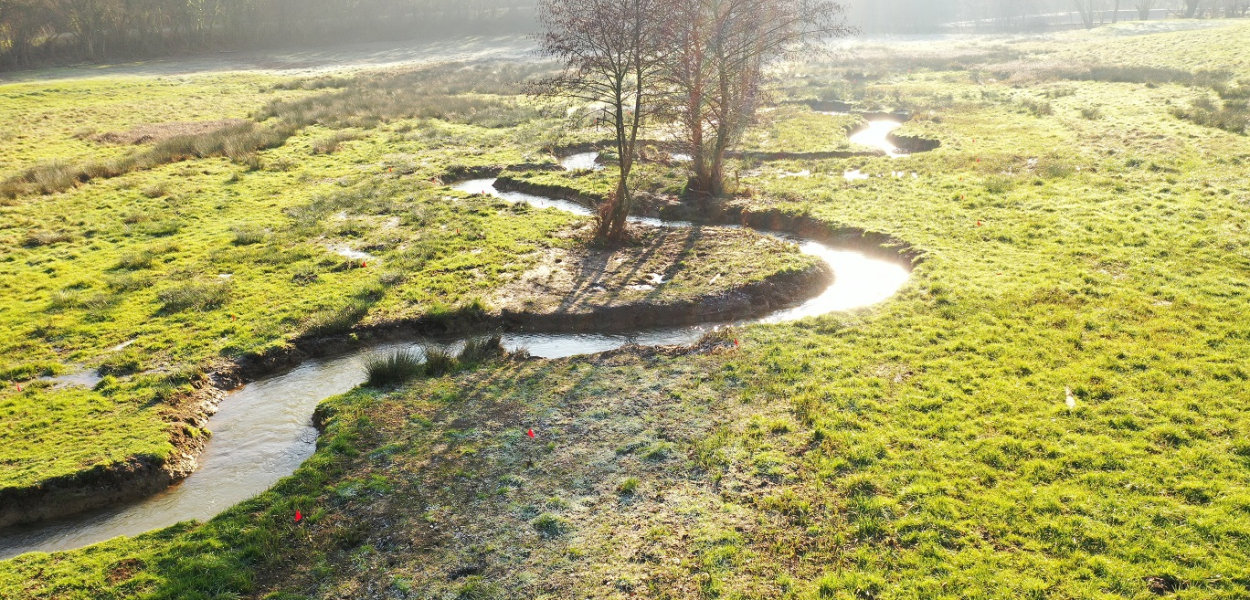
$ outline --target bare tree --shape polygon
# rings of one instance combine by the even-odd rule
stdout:
[[[692,160],[691,192],[702,201],[724,193],[724,164],[726,153],[735,146],[754,117],[762,99],[765,68],[768,64],[821,38],[846,35],[852,31],[843,23],[843,7],[827,0],[669,0],[666,38],[672,51],[665,74],[675,96],[679,122],[683,127]]]
[[[1085,28],[1091,30],[1094,26],[1094,19],[1101,4],[1101,0],[1072,0],[1080,15]]]
[[[1140,20],[1149,20],[1151,11],[1152,11],[1157,0],[1137,0],[1135,7],[1139,14]]]
[[[540,84],[539,92],[607,106],[607,121],[613,127],[618,158],[618,177],[615,190],[601,213],[598,237],[609,242],[621,241],[625,233],[626,221],[632,202],[629,178],[635,160],[638,136],[648,117],[656,108],[654,79],[662,63],[662,56],[658,24],[666,16],[661,13],[658,0],[543,0],[540,4],[540,20],[545,30],[540,39],[542,52],[561,61],[565,65],[561,74]]]

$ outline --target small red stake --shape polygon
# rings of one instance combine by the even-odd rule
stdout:
[[[303,517],[301,512],[297,509],[295,513],[295,522],[297,523],[301,522]]]
[[[533,430],[531,429],[530,428],[527,432],[527,436],[531,438],[535,438],[535,434]]]
[[[362,261],[361,264],[361,268],[367,268],[367,263],[364,261]]]

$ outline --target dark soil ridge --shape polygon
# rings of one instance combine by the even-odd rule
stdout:
[[[879,150],[867,151],[847,151],[805,152],[777,152],[731,151],[726,153],[726,157],[739,159],[771,161],[778,160],[819,160],[864,157],[878,157],[885,156],[884,152]],[[577,153],[597,150],[601,151],[611,148],[611,144],[601,143],[586,143],[561,147],[555,152],[555,156],[564,156]],[[646,144],[668,152],[678,152],[685,149],[677,142],[649,142]],[[644,162],[668,162],[663,159],[643,158]],[[848,135],[852,135],[866,127],[848,129]]]
[[[924,261],[924,253],[911,247],[909,243],[888,234],[845,225],[832,224],[804,215],[794,215],[774,208],[761,211],[752,211],[738,201],[728,200],[713,205],[706,216],[700,217],[695,209],[683,203],[671,203],[659,208],[653,203],[634,214],[677,220],[687,220],[696,224],[744,226],[763,231],[783,232],[818,241],[830,245],[850,248],[876,258],[905,264],[909,268]],[[537,184],[505,175],[497,178],[495,186],[500,190],[544,195],[577,203],[596,211],[605,198],[569,187],[552,184]]]
[[[887,140],[897,147],[910,153],[928,152],[937,149],[941,147],[941,141],[936,139],[913,135],[899,134],[892,132],[887,135]]]
[[[867,157],[883,157],[887,155],[883,150],[861,151],[846,150],[841,151],[793,152],[733,152],[727,153],[727,157],[749,160],[773,161],[780,160],[822,160]],[[858,131],[852,130],[851,135]]]
[[[524,193],[571,201],[596,212],[607,198],[599,194],[590,193],[570,187],[557,184],[544,184],[536,183],[508,174],[516,170],[511,169],[496,177],[495,187],[499,190]],[[656,218],[673,221],[687,221],[698,224],[713,225],[722,225],[730,223],[707,222],[697,208],[685,203],[666,197],[640,193],[635,195],[631,215]]]
[[[340,354],[383,342],[443,337],[493,331],[558,332],[615,332],[751,318],[810,298],[833,282],[833,274],[824,263],[804,271],[788,272],[711,296],[668,303],[632,303],[575,312],[530,313],[506,311],[466,311],[453,315],[359,325],[343,335],[317,338],[297,338],[282,349],[262,355],[253,355],[215,366],[210,374],[195,383],[196,391],[179,401],[169,412],[172,461],[145,455],[110,465],[99,465],[75,474],[50,479],[33,486],[0,489],[0,527],[54,518],[150,496],[189,476],[198,467],[196,460],[210,436],[202,431],[226,394],[244,383],[289,369],[309,358]],[[531,185],[530,190],[560,196],[593,207],[599,202],[572,189]],[[461,171],[472,176],[487,176],[504,171],[505,167],[478,167]],[[534,165],[513,166],[530,170]]]

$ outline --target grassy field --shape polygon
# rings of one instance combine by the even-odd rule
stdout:
[[[1250,594],[1250,225],[1250,138],[1173,110],[1202,97],[1224,100],[1250,73],[1245,23],[1207,30],[1144,32],[1132,25],[1040,38],[858,48],[858,55],[794,68],[777,93],[780,100],[840,100],[913,111],[908,131],[942,140],[940,150],[895,161],[883,158],[741,163],[738,204],[749,210],[775,209],[904,239],[926,256],[899,297],[874,309],[723,333],[692,351],[623,350],[609,355],[550,361],[507,360],[389,392],[363,388],[323,404],[328,427],[312,460],[273,490],[214,519],[60,555],[30,555],[0,564],[0,595],[21,598],[892,598],[1247,598]],[[774,121],[758,134],[774,147],[834,144]],[[586,176],[546,173],[542,181],[594,188]],[[1194,52],[1221,56],[1193,68]],[[663,170],[652,187],[661,191],[673,181]],[[794,119],[819,118],[787,104]],[[872,176],[848,182],[850,168]]]
[[[141,456],[163,460],[172,453],[167,418],[206,373],[236,360],[277,353],[299,338],[349,335],[357,327],[499,308],[484,300],[546,259],[575,267],[588,235],[585,219],[450,191],[442,184],[466,169],[554,162],[542,148],[562,127],[517,96],[484,95],[480,88],[518,87],[526,71],[446,68],[348,79],[279,80],[262,76],[110,79],[2,85],[6,145],[0,155],[0,179],[24,181],[27,173],[65,191],[45,195],[23,185],[0,205],[0,291],[0,383],[0,488],[19,488]],[[647,295],[652,301],[687,300],[815,264],[792,247],[764,239],[771,260],[714,252],[726,241],[711,235],[659,257],[646,243],[607,254],[625,274],[632,267],[669,272],[678,280]],[[254,118],[264,122],[238,135],[196,131],[186,123]],[[86,370],[107,377],[91,389],[36,379]],[[114,169],[84,182],[62,177],[94,163]],[[157,138],[136,146],[99,141],[131,137],[136,128]],[[252,147],[254,131],[281,133],[272,148]],[[763,239],[748,233],[731,233],[746,244]],[[536,299],[514,293],[508,300],[523,303]],[[147,167],[133,167],[133,156],[145,156]],[[604,282],[624,288],[639,281]],[[715,282],[702,271],[724,272]]]

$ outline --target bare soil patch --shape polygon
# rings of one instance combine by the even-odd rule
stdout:
[[[789,300],[801,299],[811,284],[819,285],[816,266],[796,257],[794,264],[778,263],[762,270],[759,257],[787,255],[786,242],[749,231],[715,227],[693,227],[674,229],[645,229],[634,246],[620,249],[593,248],[581,246],[567,249],[557,248],[547,250],[537,265],[497,291],[488,303],[507,313],[579,315],[627,305],[679,305],[694,301],[707,302],[768,279],[780,285],[782,279],[775,276],[791,270],[812,276],[813,282],[806,281],[780,295]],[[699,260],[703,256],[716,256],[715,261]],[[785,301],[779,296],[772,301]]]

